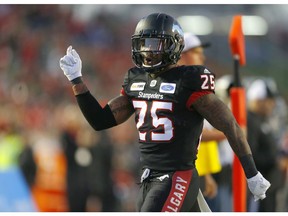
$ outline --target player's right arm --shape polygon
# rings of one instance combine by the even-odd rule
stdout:
[[[126,96],[121,95],[109,101],[107,105],[103,108],[93,96],[92,96],[87,87],[83,82],[81,78],[82,76],[81,70],[82,66],[82,62],[77,52],[70,46],[67,50],[66,55],[60,59],[60,66],[69,81],[73,84],[72,88],[78,104],[84,116],[91,126],[96,130],[100,130],[107,129],[122,123],[128,119],[133,113],[134,109],[132,105]]]

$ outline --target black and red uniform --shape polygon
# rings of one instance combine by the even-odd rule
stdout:
[[[122,94],[127,96],[133,105],[135,110],[135,120],[139,133],[140,153],[143,170],[149,169],[149,173],[143,181],[137,207],[139,211],[189,211],[193,210],[197,211],[197,208],[191,209],[192,205],[196,200],[199,188],[198,174],[195,168],[195,161],[197,157],[197,150],[203,127],[203,117],[191,108],[191,104],[200,97],[206,94],[214,93],[215,84],[214,81],[214,75],[205,66],[179,66],[166,71],[155,78],[143,70],[135,67],[129,70],[125,77],[123,85]]]

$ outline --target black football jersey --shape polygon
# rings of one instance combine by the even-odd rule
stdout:
[[[152,169],[169,171],[190,169],[195,167],[198,146],[203,127],[203,117],[191,108],[191,104],[199,97],[205,94],[214,93],[215,86],[213,73],[203,66],[179,66],[171,69],[161,74],[157,78],[152,78],[150,74],[136,67],[129,70],[125,77],[123,85],[124,95],[126,95],[134,106],[136,126],[139,132],[140,154],[143,166]]]

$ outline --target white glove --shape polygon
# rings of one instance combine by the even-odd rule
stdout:
[[[61,58],[59,62],[60,64],[60,68],[61,68],[68,79],[70,81],[78,77],[81,77],[82,75],[81,71],[82,67],[82,62],[79,55],[78,54],[75,50],[76,49],[72,49],[72,46],[69,46],[67,49],[66,55]]]
[[[249,189],[254,196],[254,201],[256,201],[260,199],[263,200],[266,196],[266,194],[265,194],[267,190],[271,185],[270,182],[265,179],[259,171],[256,175],[248,179],[247,180]]]

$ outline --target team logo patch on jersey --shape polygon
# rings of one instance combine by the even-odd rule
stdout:
[[[160,90],[158,90],[162,93],[165,93],[174,94],[176,89],[176,84],[174,83],[161,83],[160,88]]]
[[[157,80],[152,80],[150,83],[150,87],[155,87],[157,83]]]
[[[204,73],[210,73],[210,71],[209,70],[205,68],[204,71]]]
[[[147,83],[143,82],[139,82],[137,83],[133,83],[130,88],[130,91],[140,91],[144,90],[145,84]]]

